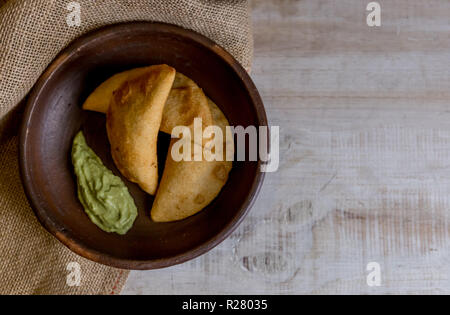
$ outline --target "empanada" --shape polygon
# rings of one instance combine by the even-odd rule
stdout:
[[[149,194],[154,195],[158,184],[157,139],[164,107],[172,86],[176,73],[175,69],[166,65],[151,66],[143,75],[125,81],[115,92],[107,112],[107,132],[111,147],[112,157],[119,171],[129,180],[136,183]]]
[[[194,118],[202,118],[202,130],[206,127],[212,125],[212,116],[205,95],[195,82],[177,71],[175,79],[164,109],[160,129],[160,131],[170,134],[175,126],[186,126],[190,128],[193,136],[193,128]],[[152,66],[129,70],[115,75],[104,82],[89,96],[83,105],[83,109],[88,110],[106,113],[112,98],[113,92],[119,88],[125,82],[134,79],[152,70]]]
[[[224,148],[223,161],[207,161],[204,159],[201,161],[185,161],[175,162],[171,155],[171,149],[173,144],[180,139],[172,139],[164,170],[158,190],[152,207],[151,214],[152,219],[157,222],[167,222],[181,220],[198,213],[215,199],[227,181],[229,173],[232,168],[232,161],[226,161]],[[224,139],[224,147],[228,147],[230,151],[234,149],[234,143],[230,133],[226,138],[226,128],[229,124],[226,118],[219,108],[213,102],[208,99],[209,106],[213,115],[214,124],[222,129]],[[192,146],[197,146],[200,144],[192,144]],[[195,152],[192,148],[191,152]],[[226,141],[229,141],[228,146]]]

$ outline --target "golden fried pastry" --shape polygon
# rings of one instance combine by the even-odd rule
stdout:
[[[213,120],[207,99],[203,92],[197,85],[193,87],[186,87],[172,88],[166,103],[163,114],[160,131],[171,134],[174,127],[179,126],[184,126],[189,127],[192,137],[194,134],[194,118],[202,118],[202,132],[205,127],[212,125]]]
[[[200,161],[184,161],[176,162],[172,157],[171,152],[174,144],[179,139],[172,139],[172,140],[161,181],[152,207],[151,214],[152,219],[157,222],[168,222],[184,219],[197,213],[209,204],[219,193],[226,182],[230,171],[232,167],[232,162],[225,159],[225,149],[223,161],[208,161],[204,160]],[[209,106],[213,115],[214,124],[221,128],[225,138],[226,132],[226,128],[229,124],[226,118],[220,110],[213,102],[208,99]],[[234,147],[232,138],[228,136],[229,146],[232,151]],[[226,139],[224,139],[224,146],[226,146]],[[199,146],[199,144],[192,144],[192,146]],[[195,152],[192,148],[191,153]]]
[[[127,80],[115,91],[107,112],[107,132],[111,147],[112,157],[119,171],[129,180],[138,184],[145,191],[151,195],[155,194],[158,183],[157,146],[158,131],[161,124],[163,109],[173,84],[176,72],[174,68],[164,65],[149,67],[143,75]]]
[[[185,126],[189,127],[193,136],[193,126],[195,118],[202,118],[202,130],[206,127],[212,125],[212,118],[206,97],[197,84],[187,77],[180,73],[176,73],[175,79],[164,109],[160,131],[170,134],[175,126]],[[152,66],[129,70],[115,75],[100,85],[87,99],[83,105],[83,109],[88,110],[106,113],[112,98],[113,92],[119,88],[125,82],[134,79],[152,70]]]
[[[86,110],[97,111],[97,112],[106,113],[109,107],[114,91],[118,89],[122,84],[128,80],[132,80],[152,70],[153,66],[138,68],[119,73],[111,77],[105,81],[90,94],[83,105],[82,108]]]

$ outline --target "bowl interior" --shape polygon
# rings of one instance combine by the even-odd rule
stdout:
[[[239,66],[211,42],[198,35],[179,28],[162,24],[139,23],[116,26],[96,32],[76,41],[56,59],[39,81],[29,101],[22,130],[21,157],[23,179],[28,196],[39,219],[46,228],[77,253],[99,262],[117,267],[135,269],[147,269],[167,266],[190,259],[210,249],[229,234],[246,212],[262,180],[258,162],[235,162],[228,181],[218,197],[205,209],[196,215],[182,221],[170,223],[155,223],[148,217],[154,197],[146,194],[135,185],[123,178],[112,161],[105,125],[105,115],[81,110],[81,105],[90,93],[101,83],[115,73],[141,66],[164,63],[170,65],[194,80],[222,110],[232,125],[257,126],[266,124],[260,103],[255,105],[254,86],[234,68]],[[132,229],[124,236],[103,232],[89,220],[77,198],[76,189],[76,180],[70,158],[72,139],[80,129],[84,131],[88,143],[101,158],[105,165],[124,180],[137,204],[139,214]],[[158,148],[160,173],[163,169],[170,136],[160,133]]]

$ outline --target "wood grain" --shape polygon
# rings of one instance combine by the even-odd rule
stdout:
[[[382,0],[382,25],[378,28],[369,28],[366,23],[366,2],[352,0],[256,1],[252,2],[255,39],[255,57],[252,76],[264,99],[270,124],[280,126],[280,169],[268,175],[260,196],[249,216],[231,237],[211,252],[191,262],[163,270],[143,272],[132,272],[123,293],[190,294],[257,294],[262,293],[311,294],[450,293],[450,37],[450,2],[446,0]],[[366,265],[373,261],[380,263],[382,280],[380,287],[368,287]]]

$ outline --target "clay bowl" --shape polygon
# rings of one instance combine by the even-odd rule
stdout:
[[[210,40],[194,32],[171,25],[156,23],[129,23],[111,26],[86,35],[74,42],[55,59],[38,81],[30,95],[21,128],[20,149],[20,162],[22,178],[26,193],[37,217],[44,227],[71,250],[84,257],[103,264],[126,269],[150,269],[166,267],[192,259],[208,251],[225,239],[239,224],[249,210],[256,197],[264,177],[260,170],[261,161],[247,162],[235,162],[228,181],[218,197],[206,208],[196,215],[182,221],[170,223],[156,223],[151,220],[149,214],[153,200],[152,196],[146,194],[134,184],[125,180],[118,171],[111,158],[105,125],[105,115],[81,110],[81,106],[89,94],[102,82],[115,73],[141,66],[166,63],[192,78],[223,111],[232,125],[254,126],[267,125],[266,115],[258,92],[247,73],[230,54]],[[103,232],[89,220],[77,198],[76,189],[76,180],[70,158],[72,139],[81,128],[84,132],[88,143],[101,158],[106,166],[123,179],[135,200],[139,213],[132,229],[124,236]],[[159,162],[161,173],[170,138],[160,134],[158,142]]]

